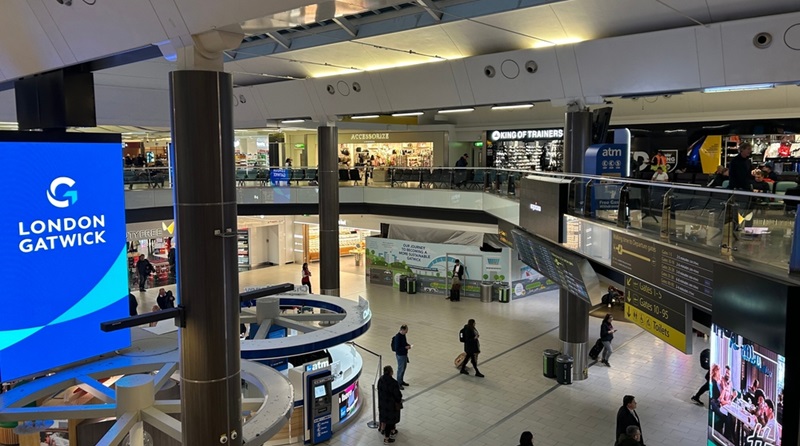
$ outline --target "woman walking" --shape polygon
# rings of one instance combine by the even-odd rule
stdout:
[[[378,391],[379,421],[383,426],[384,444],[394,443],[397,435],[396,425],[399,424],[402,406],[402,396],[399,383],[393,377],[393,368],[388,365],[383,367],[383,375],[378,382]]]
[[[310,294],[312,293],[312,288],[310,279],[311,275],[311,273],[308,267],[308,263],[303,263],[302,268],[302,275],[301,284],[306,285]]]
[[[613,318],[612,314],[608,313],[603,320],[600,331],[600,339],[603,345],[602,359],[601,363],[609,367],[610,367],[608,360],[613,352],[611,342],[614,336],[613,335],[617,330],[613,328],[612,322]]]

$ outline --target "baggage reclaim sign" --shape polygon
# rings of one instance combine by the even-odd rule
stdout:
[[[692,340],[690,335],[692,331],[691,307],[686,301],[664,290],[659,289],[653,285],[630,276],[625,277],[625,317],[629,320],[670,345],[687,354],[692,354]]]

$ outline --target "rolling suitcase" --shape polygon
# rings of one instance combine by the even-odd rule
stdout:
[[[598,339],[595,344],[591,349],[589,352],[589,357],[593,360],[597,360],[598,357],[603,348],[602,340]]]
[[[466,358],[466,353],[461,352],[456,358],[455,357],[454,364],[456,368],[460,368]]]

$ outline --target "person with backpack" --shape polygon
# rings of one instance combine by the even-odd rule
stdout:
[[[395,351],[397,362],[397,381],[400,386],[400,390],[404,390],[404,386],[409,386],[409,384],[404,381],[404,376],[408,362],[408,351],[413,347],[407,341],[406,335],[408,331],[408,325],[402,324],[399,331],[392,339],[391,345],[393,353]]]
[[[471,361],[476,373],[475,376],[482,378],[485,376],[478,371],[477,357],[480,352],[479,341],[479,333],[475,326],[476,322],[474,319],[469,319],[467,324],[462,328],[459,334],[459,338],[464,344],[464,350],[466,357],[463,362],[459,373],[469,375],[469,373],[466,369],[468,361]]]
[[[699,399],[701,395],[709,390],[710,384],[710,349],[706,348],[701,352],[700,357],[700,364],[703,369],[706,370],[705,378],[705,382],[691,398],[691,401],[700,406],[705,406]]]

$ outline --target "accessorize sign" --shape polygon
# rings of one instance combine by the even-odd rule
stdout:
[[[0,267],[11,280],[7,283],[0,321],[0,380],[7,381],[100,355],[130,345],[130,331],[124,330],[104,334],[99,327],[101,322],[128,316],[127,264],[124,193],[119,148],[122,142],[119,135],[49,134],[8,132],[0,134],[0,161],[7,166],[13,166],[21,152],[33,158],[34,169],[7,169],[5,202],[7,211],[0,218],[0,250]],[[48,354],[42,354],[42,348],[54,345],[58,348],[46,348]]]

